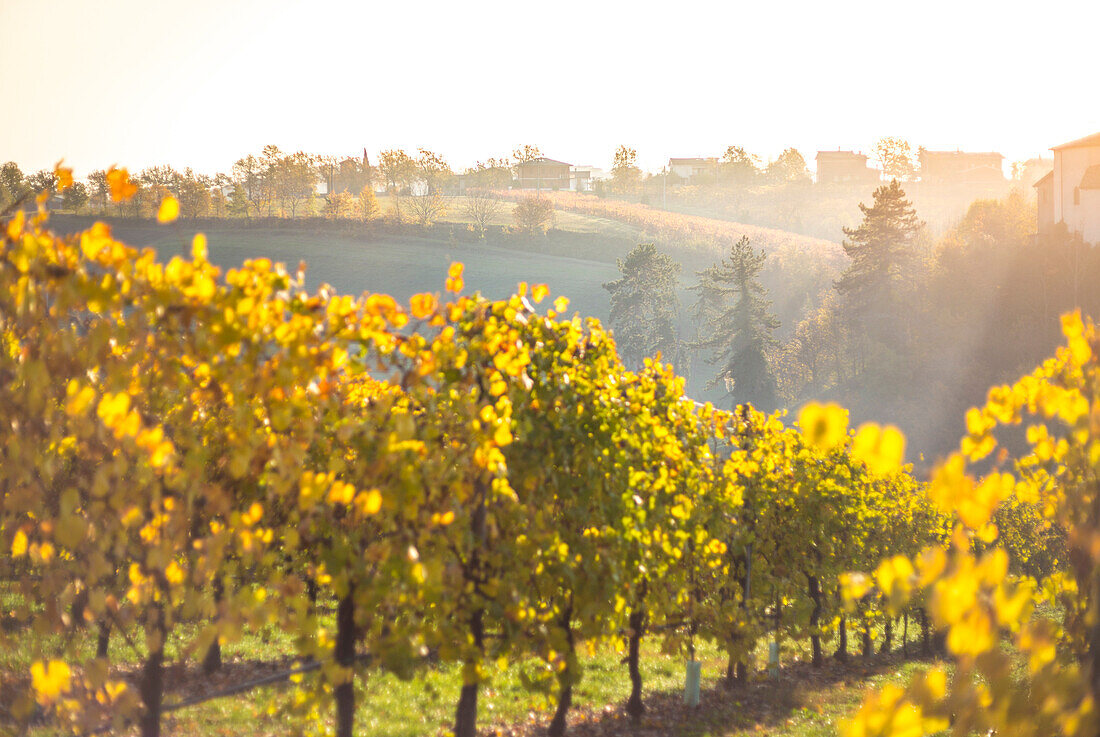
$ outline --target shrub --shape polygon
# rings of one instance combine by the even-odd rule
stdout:
[[[554,210],[553,205],[549,199],[539,196],[522,198],[513,210],[513,219],[519,231],[534,234],[545,234],[554,223]]]

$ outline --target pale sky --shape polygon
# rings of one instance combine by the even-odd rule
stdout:
[[[15,160],[27,171],[50,167],[62,156],[80,174],[115,163],[135,170],[161,162],[213,174],[270,142],[287,151],[353,155],[395,147],[436,149],[458,170],[485,157],[507,155],[516,144],[535,143],[551,158],[606,167],[620,142],[637,148],[641,167],[656,171],[672,156],[718,155],[731,143],[769,157],[793,145],[811,162],[817,149],[867,149],[881,135],[899,135],[930,149],[999,150],[1009,161],[1049,154],[1048,147],[1100,131],[1100,1],[889,0],[666,2],[477,0],[364,2],[93,0],[0,0],[0,161]]]

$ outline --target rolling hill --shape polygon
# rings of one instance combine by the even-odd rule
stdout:
[[[681,287],[682,335],[689,338],[695,333],[688,314],[696,272],[724,256],[732,242],[744,234],[770,253],[763,278],[782,324],[781,334],[786,334],[819,299],[843,268],[846,258],[837,244],[781,231],[675,214],[612,201],[608,206],[588,213],[570,209],[558,213],[557,227],[544,236],[526,236],[497,227],[479,240],[464,223],[443,223],[430,227],[316,220],[182,220],[166,227],[144,220],[105,218],[118,238],[134,246],[155,248],[162,258],[189,253],[191,239],[197,231],[207,234],[211,261],[224,269],[238,266],[246,259],[264,257],[285,263],[293,270],[301,260],[306,262],[306,285],[311,289],[327,283],[341,293],[384,292],[404,301],[417,292],[441,292],[450,262],[463,261],[467,291],[479,291],[491,299],[510,295],[520,281],[549,284],[552,295],[570,298],[570,311],[608,321],[609,297],[601,285],[619,276],[616,262],[639,242],[653,241],[682,265]],[[721,399],[721,394],[703,389],[713,370],[699,359],[693,361],[690,391],[699,398]],[[97,218],[53,213],[50,224],[62,234],[87,229]]]

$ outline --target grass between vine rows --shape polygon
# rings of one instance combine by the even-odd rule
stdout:
[[[888,682],[904,683],[914,671],[928,666],[926,661],[902,658],[899,650],[865,660],[855,651],[859,637],[850,637],[849,663],[841,665],[830,658],[822,668],[810,667],[808,643],[785,642],[781,655],[782,671],[777,681],[765,674],[767,643],[762,642],[755,656],[758,669],[749,683],[728,690],[722,680],[727,660],[712,643],[697,642],[697,657],[702,663],[702,700],[699,708],[684,707],[682,696],[686,653],[661,653],[656,637],[644,642],[641,661],[647,711],[640,726],[633,727],[623,709],[630,687],[623,654],[607,644],[582,657],[583,676],[575,691],[569,733],[581,737],[604,735],[723,737],[770,735],[809,737],[836,735],[838,722],[857,708],[867,689]],[[447,734],[462,681],[458,665],[425,663],[409,681],[363,666],[357,679],[356,733],[367,737],[408,737]],[[169,644],[166,704],[213,693],[287,669],[293,662],[293,636],[274,627],[246,633],[223,649],[223,670],[211,676],[202,675],[194,657],[181,663],[179,647],[195,630],[187,626]],[[292,685],[285,682],[191,706],[165,715],[164,734],[215,737],[238,735],[279,737],[299,734],[309,725],[277,713],[292,697]],[[523,663],[493,673],[491,681],[483,686],[479,700],[481,734],[514,737],[543,734],[555,707],[554,696],[531,692],[522,684]],[[0,683],[27,676],[34,633],[16,637],[16,648],[0,652]],[[135,673],[143,646],[116,634],[111,641],[111,658],[116,674]],[[95,648],[94,630],[74,632],[90,658]],[[33,737],[51,737],[58,731],[45,725],[32,732]],[[910,639],[910,653],[916,655],[920,643]],[[7,616],[11,606],[2,606],[2,615]]]

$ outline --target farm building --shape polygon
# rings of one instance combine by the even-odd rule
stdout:
[[[1001,183],[1005,181],[1003,170],[1003,155],[995,152],[980,153],[956,151],[937,151],[921,150],[919,154],[920,178],[922,182],[936,184],[990,184]]]
[[[669,158],[669,172],[689,183],[698,177],[708,178],[713,182],[718,166],[718,159],[714,157],[706,158]]]
[[[865,184],[879,182],[881,173],[876,169],[867,166],[867,156],[857,152],[836,150],[838,151],[819,151],[816,156],[817,168],[817,184]]]
[[[520,163],[515,166],[516,176],[513,187],[520,189],[551,190],[565,190],[570,189],[572,164],[543,157]]]

